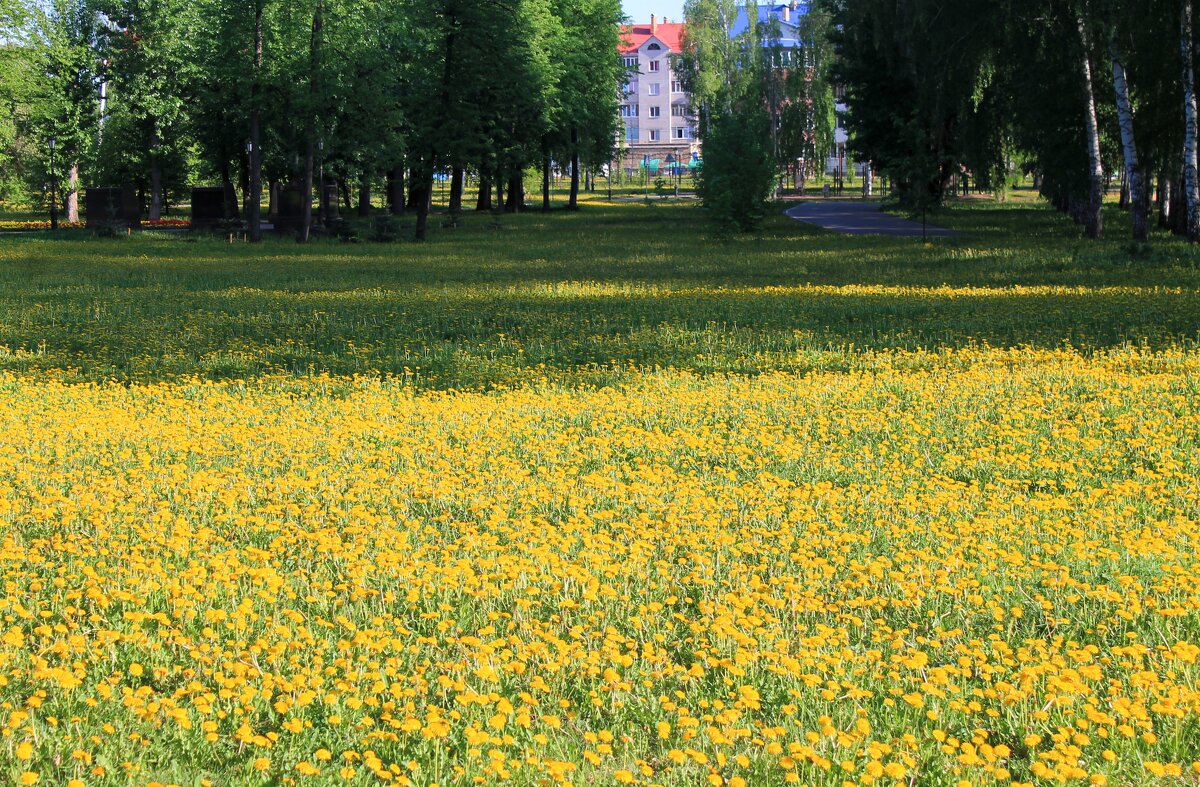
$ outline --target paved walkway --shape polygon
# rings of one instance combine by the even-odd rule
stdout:
[[[910,221],[882,212],[879,202],[862,200],[856,201],[815,200],[804,202],[787,210],[785,214],[802,222],[850,235],[880,235],[896,237],[922,237],[922,224],[918,221]],[[928,225],[925,231],[928,237],[953,237],[959,233]]]

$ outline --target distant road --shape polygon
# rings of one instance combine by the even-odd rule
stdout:
[[[820,200],[807,200],[787,210],[786,215],[802,222],[850,235],[878,235],[898,237],[920,237],[922,233],[922,223],[907,220],[882,212],[879,202],[862,200],[850,201]],[[924,232],[930,237],[953,237],[959,233],[928,225]]]

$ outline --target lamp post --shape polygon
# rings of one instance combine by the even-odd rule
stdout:
[[[246,212],[248,221],[253,221],[250,215],[251,209],[251,198],[254,188],[253,184],[254,172],[254,156],[255,150],[253,140],[246,140],[244,147],[246,154],[246,161],[247,175],[245,181],[245,192],[243,196],[243,210]]]
[[[318,177],[319,185],[318,216],[319,223],[324,227],[327,227],[329,223],[329,206],[327,198],[324,169],[324,144],[323,139],[318,142],[319,162],[319,168]]]
[[[50,219],[52,230],[58,230],[57,186],[57,179],[55,173],[55,168],[54,155],[56,147],[56,137],[52,134],[49,138],[48,143],[50,158],[50,173],[51,196]]]

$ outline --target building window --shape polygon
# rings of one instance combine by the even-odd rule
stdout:
[[[649,118],[656,118],[660,117],[661,111],[660,106],[651,106],[649,109]]]
[[[627,68],[636,68],[638,65],[638,58],[635,56],[628,56],[623,58],[624,66]]]
[[[660,68],[661,60],[653,60],[649,62],[649,72],[654,73],[659,72]]]
[[[620,110],[621,117],[628,118],[638,117],[638,105],[634,104],[622,104]]]
[[[655,82],[648,85],[648,94],[651,96],[656,96],[660,95],[660,83]]]
[[[658,129],[653,129],[649,131],[649,141],[653,142],[660,141],[661,137],[661,133]]]
[[[677,127],[673,129],[673,138],[679,140],[690,139],[690,130],[685,127]]]
[[[647,47],[647,51],[660,51],[662,47],[657,43],[650,43]]]
[[[671,84],[671,92],[675,94],[683,93],[684,92],[682,80],[673,80]]]
[[[626,141],[631,142],[637,142],[639,139],[639,129],[636,127],[631,127],[626,129]]]
[[[688,113],[687,111],[688,107],[684,104],[673,104],[671,113],[673,117],[687,117]]]

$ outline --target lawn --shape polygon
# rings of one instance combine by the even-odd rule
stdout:
[[[1044,207],[969,202],[936,219],[965,233],[947,242],[839,238],[776,216],[758,237],[716,240],[690,205],[589,204],[582,213],[468,218],[422,245],[269,242],[260,247],[164,234],[98,241],[78,233],[0,238],[0,636],[0,774],[12,783],[67,784],[733,784],[1200,784],[1200,252],[1162,236],[1149,251],[1116,240],[1093,244]]]

